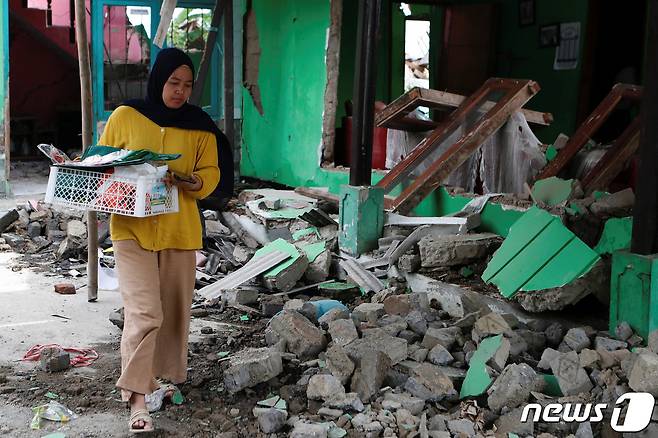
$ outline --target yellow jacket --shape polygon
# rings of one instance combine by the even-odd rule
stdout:
[[[126,240],[136,240],[144,250],[159,251],[165,249],[180,249],[189,250],[202,248],[202,232],[200,218],[196,203],[196,199],[203,199],[212,193],[219,181],[219,173],[216,138],[213,133],[201,131],[159,126],[131,107],[119,106],[110,117],[97,144],[134,150],[145,149],[160,153],[173,154],[183,154],[179,159],[167,162],[170,170],[185,175],[197,175],[201,180],[203,185],[199,191],[191,192],[179,190],[179,212],[140,218],[112,214],[110,223],[111,237],[113,241]]]

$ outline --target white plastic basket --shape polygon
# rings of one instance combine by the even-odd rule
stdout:
[[[78,169],[57,167],[51,167],[45,200],[47,203],[80,209],[97,211],[137,217],[145,217],[178,211],[178,192],[176,186],[168,186],[162,181],[168,166],[160,166],[156,174],[145,176],[135,176],[117,175],[114,168],[101,172]]]

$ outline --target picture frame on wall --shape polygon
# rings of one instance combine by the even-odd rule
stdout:
[[[535,23],[535,0],[519,0],[519,24],[521,27],[530,26]]]
[[[539,28],[539,47],[544,48],[557,47],[560,43],[560,27],[559,23],[554,23],[552,24],[544,25]]]

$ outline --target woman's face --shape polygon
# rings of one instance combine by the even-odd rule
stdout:
[[[166,107],[173,109],[177,109],[184,105],[191,95],[193,82],[193,77],[191,69],[186,65],[182,65],[174,71],[165,83],[162,94],[162,99]]]

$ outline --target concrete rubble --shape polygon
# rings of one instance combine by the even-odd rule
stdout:
[[[619,394],[633,390],[658,394],[658,335],[649,336],[649,349],[628,323],[621,323],[610,333],[587,324],[540,313],[546,310],[562,309],[597,293],[597,286],[584,284],[586,275],[558,287],[536,291],[522,291],[508,300],[480,278],[505,239],[491,233],[420,233],[395,225],[388,227],[378,249],[355,259],[339,252],[336,224],[316,226],[302,218],[310,211],[323,211],[323,215],[336,221],[336,210],[293,192],[268,190],[243,191],[237,204],[221,215],[204,214],[208,235],[198,256],[197,290],[227,280],[256,257],[278,249],[291,257],[264,272],[238,279],[241,284],[218,291],[219,300],[206,300],[202,293],[194,297],[193,316],[239,312],[239,325],[248,326],[253,319],[266,323],[263,340],[225,342],[232,353],[219,359],[223,377],[221,388],[237,396],[266,388],[280,398],[282,405],[254,405],[251,415],[262,433],[301,437],[352,436],[449,437],[533,435],[540,429],[547,437],[601,435],[601,423],[588,424],[592,431],[577,424],[520,423],[521,408],[531,402],[613,402]],[[48,254],[58,272],[85,271],[86,218],[80,214],[55,212],[40,204],[36,210],[28,203],[0,218],[1,243],[28,255]],[[611,195],[590,203],[588,213],[607,217],[628,213],[629,193]],[[203,352],[211,355],[218,335],[211,330],[202,331]],[[603,261],[592,268],[593,273],[609,272],[609,263]],[[106,246],[108,228],[101,227],[98,239]],[[122,324],[119,310],[111,316],[117,325]]]

